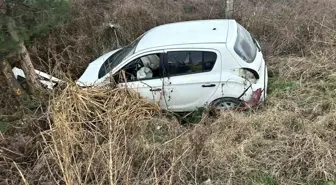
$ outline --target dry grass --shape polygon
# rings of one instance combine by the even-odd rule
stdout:
[[[205,115],[199,124],[188,126],[181,126],[172,116],[164,114],[154,105],[148,103],[133,93],[119,89],[94,89],[84,90],[70,85],[50,98],[50,106],[43,109],[43,114],[33,114],[20,121],[26,123],[0,136],[0,184],[112,184],[200,184],[207,181],[213,184],[329,184],[336,184],[336,87],[335,83],[336,39],[336,3],[332,0],[311,1],[236,0],[235,18],[259,38],[266,52],[270,75],[269,99],[266,106],[251,112],[224,112],[217,118]],[[222,1],[217,0],[205,1],[196,0],[164,1],[147,0],[143,1],[93,1],[73,0],[74,17],[69,24],[51,33],[46,37],[33,43],[30,50],[45,70],[48,65],[51,72],[65,71],[75,78],[81,73],[87,63],[100,54],[116,47],[115,34],[104,25],[111,23],[119,24],[118,37],[121,44],[125,44],[153,26],[169,22],[194,19],[217,18],[223,16]],[[0,102],[9,102],[5,98]]]
[[[269,100],[267,107],[256,112],[246,113],[228,112],[222,114],[218,119],[207,117],[199,124],[189,128],[179,125],[176,120],[167,118],[160,112],[157,106],[148,103],[133,93],[119,89],[98,89],[84,90],[69,85],[62,93],[52,100],[50,109],[45,119],[49,124],[49,129],[44,129],[35,135],[25,136],[21,134],[6,138],[2,142],[3,165],[8,169],[1,172],[7,177],[2,180],[10,184],[23,183],[23,178],[31,184],[53,184],[61,182],[71,185],[76,184],[199,184],[209,179],[215,184],[249,184],[254,181],[262,183],[268,178],[272,178],[280,184],[288,184],[301,183],[305,180],[312,181],[317,179],[328,180],[335,180],[336,168],[336,147],[335,142],[336,130],[335,123],[336,115],[334,110],[328,110],[324,112],[317,112],[318,116],[313,118],[305,115],[306,111],[314,111],[314,107],[300,107],[299,102],[280,98],[274,93]]]
[[[37,161],[22,172],[29,183],[56,183],[61,181],[67,184],[114,184],[118,183],[127,184],[140,183],[151,184],[157,181],[165,182],[171,178],[174,171],[174,165],[178,164],[186,151],[178,146],[176,140],[183,129],[176,121],[160,118],[161,114],[158,107],[149,103],[134,93],[119,89],[98,89],[84,90],[69,86],[51,102],[50,111],[47,115],[46,119],[49,124],[49,129],[40,132],[32,142],[37,142],[42,145],[30,150],[39,155],[33,160]],[[10,156],[14,153],[23,153],[19,149],[25,142],[29,143],[28,139],[23,137],[21,142],[3,143],[9,151],[4,151],[3,156]],[[3,179],[11,184],[20,183],[12,175],[10,179]],[[9,165],[10,169],[14,169],[14,164],[6,160],[5,164]],[[178,148],[182,150],[173,151]],[[15,170],[8,173],[15,173]],[[18,138],[16,134],[13,138]]]
[[[223,9],[221,0],[212,0],[208,2],[196,0],[168,1],[144,0],[135,0],[129,1],[125,0],[117,1],[72,0],[73,14],[73,18],[68,25],[58,29],[51,33],[46,37],[35,42],[31,48],[31,52],[36,56],[37,63],[42,63],[39,67],[53,74],[57,75],[57,70],[61,69],[62,71],[67,72],[74,78],[78,78],[90,61],[102,54],[116,48],[118,42],[122,47],[139,36],[144,32],[155,26],[165,23],[187,20],[211,18],[218,18]],[[109,25],[110,23],[117,26],[117,37]]]
[[[235,14],[235,18],[251,31],[264,44],[264,51],[269,55],[283,55],[294,54],[300,56],[310,55],[312,51],[319,51],[323,50],[327,47],[336,46],[336,21],[335,17],[336,13],[336,6],[334,0],[327,0],[317,1],[313,0],[299,1],[286,1],[268,0],[258,1],[238,0],[236,6],[238,10]]]

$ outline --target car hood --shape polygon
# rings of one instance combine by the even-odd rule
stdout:
[[[111,51],[101,56],[89,64],[85,71],[84,72],[81,76],[76,82],[77,85],[82,86],[92,86],[99,83],[103,82],[108,75],[105,76],[99,79],[98,78],[98,74],[100,69],[103,64],[108,58],[119,50],[121,49],[117,49],[112,51]]]

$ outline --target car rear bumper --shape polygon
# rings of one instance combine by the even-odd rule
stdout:
[[[267,99],[268,77],[268,70],[264,60],[263,63],[263,64],[259,71],[260,78],[259,79],[256,84],[252,84],[250,87],[250,89],[244,94],[245,99],[243,99],[244,105],[245,106],[241,109],[245,110],[258,105],[263,102]]]

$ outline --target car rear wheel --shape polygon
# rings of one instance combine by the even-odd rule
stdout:
[[[243,105],[242,101],[236,98],[229,98],[225,97],[227,98],[221,98],[214,101],[211,105],[211,107],[217,110],[235,110],[242,107]]]

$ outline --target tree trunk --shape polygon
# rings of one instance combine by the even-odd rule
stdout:
[[[12,68],[8,61],[3,57],[5,56],[0,56],[0,71],[2,72],[9,87],[13,93],[15,95],[22,101],[20,102],[24,102],[30,99],[29,98],[29,97],[24,90],[15,77],[12,71]],[[6,0],[0,0],[0,16],[5,16],[7,13],[7,5],[5,1]],[[14,27],[15,25],[9,23],[8,25],[11,29],[12,28],[13,36],[11,32],[11,34],[12,38],[14,36],[16,40],[20,40],[19,39],[18,35],[14,33]]]
[[[12,18],[8,18],[8,22],[7,27],[10,34],[13,40],[19,42],[19,47],[20,63],[23,71],[24,71],[29,87],[30,91],[33,92],[37,89],[35,88],[40,88],[41,86],[39,82],[38,81],[37,74],[35,73],[35,69],[33,65],[27,49],[25,46],[23,41],[21,41],[15,29],[15,22]]]
[[[4,60],[0,62],[0,68],[11,90],[14,94],[22,99],[26,100],[27,99],[27,95],[21,86],[16,79],[12,71],[12,69],[8,61]]]
[[[26,76],[27,81],[29,85],[30,91],[34,92],[36,89],[41,87],[40,83],[39,83],[35,69],[33,65],[27,49],[23,43],[22,41],[20,44],[20,58],[21,58],[20,62],[22,69],[24,72]]]
[[[234,6],[233,8],[233,1],[235,0],[224,0],[226,1],[225,12],[225,18],[228,19],[232,19],[233,10]]]

